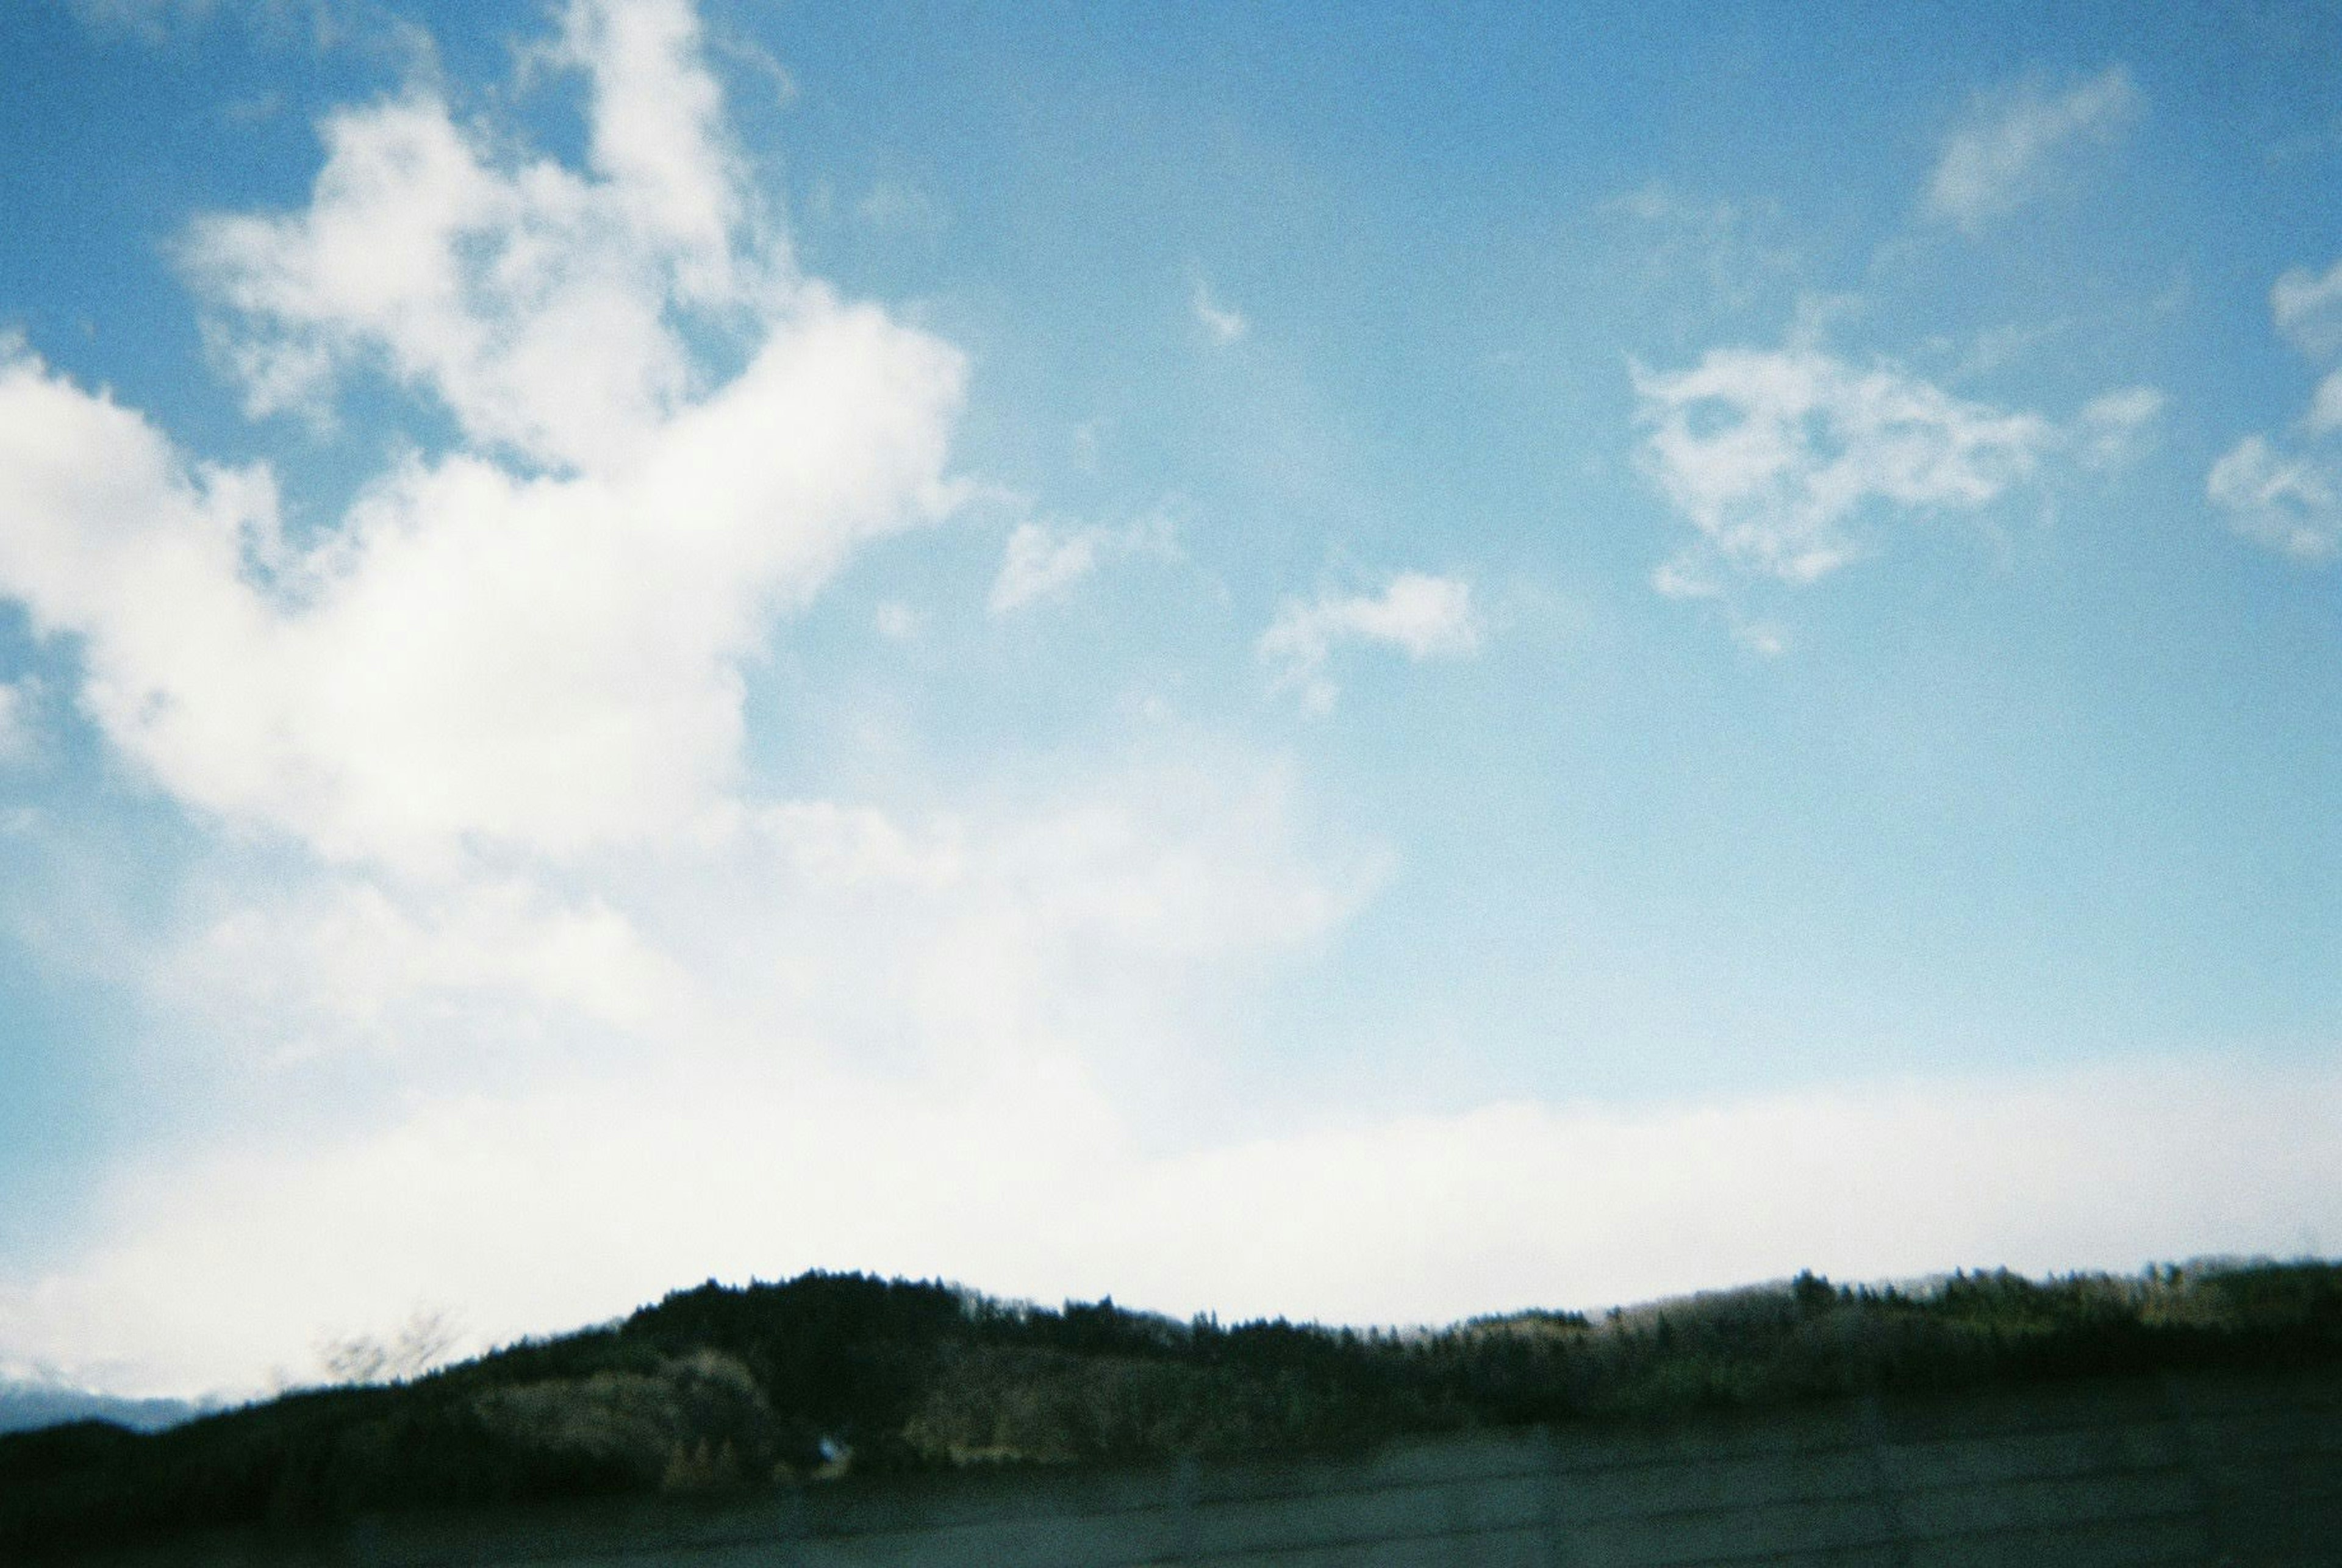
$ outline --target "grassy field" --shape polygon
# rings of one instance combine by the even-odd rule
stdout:
[[[210,1525],[255,1523],[297,1528],[371,1513],[607,1495],[787,1486],[874,1472],[1359,1449],[1399,1434],[1542,1422],[1661,1418],[1692,1409],[1782,1404],[1867,1392],[1913,1393],[2167,1369],[2342,1363],[2342,1264],[2254,1263],[2158,1268],[2135,1277],[1960,1273],[1917,1289],[1845,1289],[1816,1277],[1587,1316],[1533,1312],[1405,1334],[1266,1321],[1178,1323],[1101,1303],[1041,1309],[940,1284],[814,1273],[783,1283],[687,1289],[603,1329],[520,1344],[406,1382],[302,1391],[150,1434],[91,1422],[0,1438],[0,1558],[60,1552]]]

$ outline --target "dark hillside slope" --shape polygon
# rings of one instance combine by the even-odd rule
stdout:
[[[2216,1265],[2035,1282],[2005,1273],[1960,1274],[1917,1291],[1845,1289],[1816,1278],[1586,1317],[1540,1312],[1474,1321],[1436,1333],[1389,1333],[1271,1322],[1184,1323],[1099,1303],[1051,1310],[1001,1302],[942,1284],[814,1273],[785,1283],[685,1290],[612,1326],[512,1347],[405,1383],[303,1392],[146,1435],[93,1422],[0,1438],[0,1560],[47,1555],[223,1523],[297,1529],[369,1513],[656,1493],[751,1492],[839,1475],[1008,1464],[1356,1451],[1401,1434],[1799,1403],[1864,1392],[1919,1393],[2161,1370],[2342,1365],[2342,1265],[2307,1263]]]

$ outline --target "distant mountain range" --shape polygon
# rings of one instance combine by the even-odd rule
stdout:
[[[153,1432],[176,1425],[206,1413],[205,1407],[180,1400],[150,1398],[137,1399],[109,1396],[60,1383],[0,1377],[0,1433],[30,1431],[79,1421],[102,1420],[136,1431]]]

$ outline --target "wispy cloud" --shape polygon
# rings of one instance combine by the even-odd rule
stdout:
[[[1927,215],[1973,235],[2053,189],[2076,152],[2084,146],[2111,145],[2139,117],[2145,99],[2126,68],[2117,65],[2058,94],[2031,85],[2005,98],[1981,103],[1947,141],[1928,183],[1925,203]]]
[[[1246,315],[1218,301],[1206,283],[1199,278],[1195,283],[1191,298],[1191,309],[1196,320],[1215,342],[1223,345],[1232,345],[1246,336],[1250,329],[1250,322]]]
[[[35,690],[29,679],[14,682],[0,682],[0,765],[15,761],[30,753],[33,738],[31,711]]]
[[[933,235],[946,227],[948,222],[942,205],[922,186],[902,178],[885,178],[875,182],[855,205],[855,216],[863,224],[874,229],[895,234]]]
[[[1663,374],[1631,366],[1644,434],[1636,457],[1642,472],[1700,539],[1656,568],[1652,584],[1667,597],[1724,599],[1734,578],[1797,585],[1817,582],[1878,546],[1897,524],[1920,516],[1983,511],[2036,478],[2053,457],[2103,472],[2129,464],[2147,449],[2168,404],[2165,393],[2149,385],[2117,388],[2091,400],[2067,422],[1961,397],[1886,360],[1861,366],[1798,335],[1783,349],[1715,348],[1688,370]]]
[[[2246,436],[2214,464],[2207,478],[2207,494],[2242,535],[2302,563],[2331,561],[2342,549],[2342,478],[2329,453],[2280,448],[2262,434]]]
[[[2314,393],[2310,407],[2304,415],[2303,424],[2305,430],[2318,436],[2342,434],[2342,369],[2327,374]]]
[[[1647,271],[1654,280],[1684,275],[1703,285],[1711,309],[1737,312],[1753,304],[1766,287],[1781,285],[1794,276],[1803,258],[1797,249],[1776,237],[1779,215],[1773,207],[1698,196],[1654,180],[1606,205],[1606,210],[1634,219],[1648,246]]]
[[[2322,563],[2342,556],[2342,368],[2327,368],[2302,416],[2289,432],[2246,435],[2216,462],[2207,476],[2207,494],[2238,534],[2300,563]],[[2270,291],[2271,316],[2277,331],[2314,364],[2330,365],[2342,355],[2342,260],[2320,275],[2297,268],[2281,275]]]
[[[1322,712],[1333,705],[1338,691],[1326,671],[1332,651],[1345,641],[1379,644],[1401,650],[1415,661],[1467,656],[1478,651],[1484,631],[1473,605],[1470,584],[1459,578],[1411,571],[1396,574],[1379,594],[1324,594],[1313,600],[1286,599],[1257,644],[1260,654],[1279,667],[1279,684],[1297,688],[1309,706]]]
[[[173,1044],[254,1096],[283,1093],[294,1064],[312,1074],[375,1073],[400,1088],[352,1118],[306,1114],[197,1160],[131,1161],[110,1187],[115,1203],[78,1254],[34,1277],[0,1273],[0,1357],[42,1361],[115,1388],[251,1387],[326,1328],[386,1323],[417,1298],[449,1304],[491,1340],[594,1319],[709,1272],[773,1274],[818,1263],[926,1273],[943,1266],[1016,1290],[1032,1259],[930,1248],[995,1202],[1032,1203],[1081,1155],[1121,1149],[1126,1130],[1115,1084],[1192,1071],[1207,982],[1312,946],[1376,891],[1384,861],[1314,844],[1289,778],[1233,753],[1052,780],[976,810],[911,813],[813,798],[736,808],[578,888],[517,874],[440,885],[331,868],[209,890],[215,906],[145,978],[144,1002],[172,1020]],[[223,1207],[194,1232],[180,1200],[198,1189]]]
[[[1845,565],[1866,547],[1857,525],[1867,509],[1973,510],[1988,504],[2028,476],[2059,437],[2040,416],[1965,400],[1887,364],[1862,368],[1813,347],[1713,350],[1690,370],[1668,374],[1633,370],[1645,435],[1638,461],[1664,496],[1703,536],[1701,552],[1662,568],[1656,583],[1663,592],[1687,596],[1716,582],[1716,567],[1794,584],[1812,582]]]
[[[2330,363],[2342,355],[2342,261],[2337,261],[2321,275],[2298,268],[2283,275],[2271,290],[2271,309],[2277,329],[2302,354],[2317,363]],[[2342,434],[2342,369],[2329,370],[2318,385],[2301,424],[2306,434],[2321,436]]]
[[[2077,455],[2085,466],[2101,471],[2128,466],[2149,449],[2169,407],[2169,397],[2158,388],[2135,385],[2107,393],[2089,401],[2079,410],[2074,422],[2073,436]]]
[[[1066,592],[1106,561],[1137,554],[1176,559],[1178,554],[1168,518],[1158,516],[1124,528],[1056,527],[1033,521],[1021,522],[1012,532],[1005,547],[1002,564],[986,599],[991,614],[1004,615]]]
[[[2342,261],[2337,261],[2321,275],[2298,267],[2283,274],[2272,287],[2269,302],[2276,328],[2302,353],[2314,358],[2328,357],[2342,352]]]
[[[1098,552],[1098,535],[1087,531],[1059,535],[1038,523],[1027,522],[1018,524],[1007,540],[1002,565],[986,601],[992,614],[1003,614],[1066,589],[1096,568]]]

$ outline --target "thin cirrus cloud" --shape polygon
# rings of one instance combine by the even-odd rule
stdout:
[[[1396,574],[1379,594],[1324,593],[1313,600],[1286,599],[1257,644],[1259,654],[1278,668],[1278,685],[1298,689],[1306,705],[1320,713],[1331,708],[1339,692],[1326,670],[1335,648],[1348,642],[1379,644],[1399,650],[1415,661],[1467,656],[1478,652],[1483,637],[1482,623],[1474,606],[1470,584],[1460,578],[1410,571]]]
[[[2126,387],[2093,399],[2067,427],[2035,414],[1963,398],[1885,361],[1861,366],[1815,346],[1779,349],[1719,348],[1686,371],[1632,370],[1643,436],[1637,464],[1673,510],[1698,532],[1699,541],[1658,568],[1654,584],[1671,597],[1718,596],[1731,576],[1802,585],[1818,581],[1875,547],[1880,522],[1909,515],[1980,511],[2035,477],[2052,455],[2071,450],[2087,467],[2117,466],[2137,452],[2167,404],[2157,388]]]
[[[956,499],[944,468],[965,373],[954,348],[793,274],[785,246],[756,224],[686,5],[579,3],[568,11],[558,56],[585,75],[591,109],[587,168],[501,160],[424,89],[325,122],[326,162],[304,212],[204,219],[185,241],[185,261],[255,413],[323,411],[338,379],[378,370],[445,406],[465,436],[451,454],[407,460],[375,479],[325,544],[300,549],[285,535],[271,470],[219,468],[185,454],[137,413],[75,385],[18,345],[0,357],[0,591],[25,604],[40,632],[84,640],[83,704],[112,743],[181,800],[223,816],[285,831],[333,857],[430,860],[477,841],[558,854],[669,829],[724,795],[738,768],[740,674],[769,617],[808,596],[863,540],[941,515]],[[687,328],[731,332],[746,352],[737,375],[714,382],[688,347]]]
[[[2143,113],[2145,99],[2126,68],[2117,65],[2058,94],[2031,85],[1999,101],[1980,103],[1947,140],[1928,182],[1923,207],[1927,216],[1974,235],[2057,188],[2081,151],[2115,143]]]
[[[2277,331],[2314,365],[2327,366],[2301,417],[2286,433],[2246,434],[2216,462],[2207,476],[2206,493],[2237,534],[2299,563],[2323,563],[2342,554],[2342,368],[2333,365],[2342,355],[2342,260],[2320,275],[2297,267],[2281,275],[2270,290],[2271,316]]]

